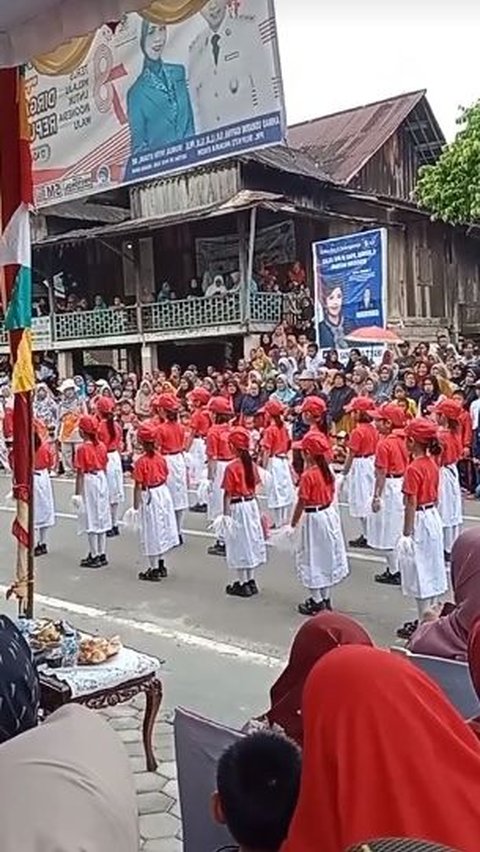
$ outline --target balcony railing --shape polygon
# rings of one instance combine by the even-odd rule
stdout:
[[[142,307],[142,325],[144,333],[175,331],[206,328],[236,324],[240,324],[243,318],[242,314],[240,293],[229,293],[222,296],[205,297],[192,299],[161,302],[148,305]]]
[[[284,308],[284,298],[282,294],[277,293],[259,292],[250,296],[250,318],[252,322],[259,323],[273,323],[277,324],[281,322],[283,318]]]
[[[130,307],[100,309],[91,311],[54,314],[55,334],[56,342],[91,338],[108,338],[140,333],[137,318],[137,308]]]

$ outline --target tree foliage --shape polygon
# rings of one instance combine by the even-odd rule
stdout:
[[[480,220],[480,100],[475,105],[462,110],[457,122],[461,128],[453,142],[445,147],[436,163],[421,168],[415,193],[416,199],[420,206],[431,212],[433,218],[442,220],[455,224],[470,224]]]

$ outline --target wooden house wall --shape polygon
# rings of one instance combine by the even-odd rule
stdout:
[[[418,166],[417,155],[409,134],[403,124],[399,129],[379,150],[366,164],[350,183],[349,187],[369,192],[374,192],[383,196],[404,200],[410,200],[415,186]]]

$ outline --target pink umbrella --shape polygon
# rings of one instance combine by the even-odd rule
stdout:
[[[401,344],[403,340],[394,330],[375,326],[359,328],[345,337],[350,342],[378,345],[385,344]]]

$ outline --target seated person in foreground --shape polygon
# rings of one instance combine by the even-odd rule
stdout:
[[[220,758],[217,770],[217,790],[212,797],[212,807],[215,820],[221,824],[225,824],[242,852],[277,852],[286,838],[299,794],[301,767],[301,752],[294,743],[283,736],[270,732],[258,732],[246,737],[229,747]]]

